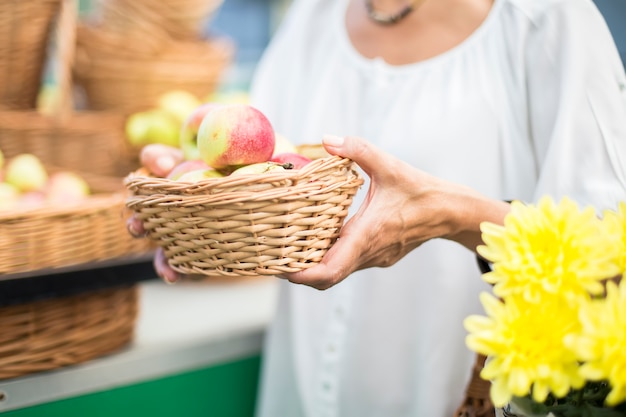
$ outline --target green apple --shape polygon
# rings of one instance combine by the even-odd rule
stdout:
[[[196,182],[212,178],[220,178],[225,176],[218,171],[214,169],[210,168],[211,169],[198,169],[187,172],[179,176],[175,181],[184,182]]]
[[[291,164],[276,163],[269,161],[268,162],[264,162],[247,165],[239,168],[235,170],[230,174],[231,176],[235,175],[262,174],[272,172],[276,172],[285,171],[292,168]]]
[[[174,116],[162,109],[153,109],[135,113],[129,116],[125,125],[126,136],[130,144],[135,147],[141,147],[153,143],[157,143],[177,147],[179,143],[180,123]]]
[[[209,102],[196,107],[187,117],[183,123],[179,135],[180,147],[182,150],[186,160],[195,160],[200,159],[200,156],[197,144],[198,131],[201,123],[206,115],[213,110],[221,106],[219,103]]]
[[[173,90],[162,94],[159,98],[157,107],[169,113],[177,119],[179,123],[183,123],[194,109],[202,104],[200,100],[193,94],[185,90]]]
[[[18,203],[20,193],[18,189],[12,185],[8,183],[4,182],[0,182],[0,210],[6,210],[15,208]]]
[[[28,153],[24,153],[15,156],[7,161],[5,172],[5,181],[18,189],[21,193],[43,189],[48,179],[48,174],[45,167],[39,158],[32,154]]]

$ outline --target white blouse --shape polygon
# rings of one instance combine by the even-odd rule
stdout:
[[[583,205],[592,204],[599,209],[616,207],[617,201],[626,200],[626,76],[606,24],[591,0],[496,0],[485,22],[466,41],[437,57],[409,65],[392,66],[380,59],[366,59],[353,48],[343,24],[348,0],[295,0],[259,65],[251,93],[252,103],[267,115],[277,131],[296,143],[319,143],[324,134],[361,136],[428,173],[468,185],[495,199],[535,201],[542,195],[570,196]],[[326,292],[282,281],[277,312],[266,339],[258,411],[258,417],[450,417],[461,401],[475,355],[465,347],[464,317],[482,311],[477,294],[490,288],[481,281],[474,254],[452,241],[430,240],[393,266],[360,271]],[[353,206],[354,211],[368,188],[364,185]]]

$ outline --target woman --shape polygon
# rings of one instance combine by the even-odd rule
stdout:
[[[340,238],[320,265],[288,276],[282,281],[276,316],[267,335],[257,417],[339,416],[344,417],[450,417],[461,401],[475,357],[465,346],[462,319],[481,310],[477,294],[484,289],[472,250],[480,241],[480,221],[501,222],[509,207],[503,201],[516,199],[533,202],[546,193],[557,199],[566,195],[584,205],[610,209],[626,197],[626,76],[607,26],[591,0],[416,0],[408,3],[398,0],[295,0],[259,65],[251,93],[252,103],[267,115],[277,131],[295,142],[314,143],[326,134],[325,145],[330,152],[353,158],[372,179],[354,203],[356,209]],[[156,269],[169,280],[178,278],[158,260]]]

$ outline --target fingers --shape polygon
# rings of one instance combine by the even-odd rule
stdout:
[[[140,160],[142,165],[155,175],[161,177],[166,177],[173,168],[184,160],[184,155],[181,149],[161,144],[150,144],[143,147],[140,153]]]
[[[310,268],[294,273],[284,275],[283,277],[293,283],[310,286],[319,290],[325,290],[335,285],[340,282],[357,269],[359,264],[359,254],[363,253],[362,245],[363,240],[358,238],[360,234],[344,232],[349,228],[350,224],[346,224],[342,232],[342,236],[337,240],[325,255],[319,264]]]
[[[134,237],[138,238],[145,237],[146,233],[145,229],[144,229],[142,221],[134,216],[132,216],[127,219],[126,224],[127,229],[130,234]]]
[[[181,278],[179,274],[170,267],[168,263],[162,248],[158,248],[155,254],[153,264],[156,272],[159,277],[167,283],[172,284],[178,282]]]
[[[348,158],[355,162],[370,176],[382,168],[389,166],[386,160],[387,155],[369,142],[361,138],[349,136],[341,137],[330,135],[325,135],[322,140],[323,145],[328,152],[332,154]]]

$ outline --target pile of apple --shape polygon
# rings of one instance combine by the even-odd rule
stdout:
[[[161,95],[158,99],[155,107],[129,115],[125,123],[125,132],[128,143],[135,148],[140,148],[148,144],[155,143],[177,146],[179,142],[179,136],[182,125],[190,114],[204,102],[186,90],[171,90]],[[241,92],[232,91],[230,92],[214,92],[207,98],[206,102],[215,102],[227,104],[247,103],[247,95]]]
[[[57,171],[50,174],[40,159],[34,155],[29,153],[20,154],[5,160],[3,153],[0,150],[0,210],[37,208],[48,204],[61,205],[79,202],[92,194],[88,183],[77,173],[70,171]]]
[[[297,147],[282,135],[276,133],[267,117],[259,110],[247,104],[228,104],[209,102],[196,107],[186,119],[181,129],[179,145],[186,159],[171,171],[167,178],[178,181],[195,182],[203,179],[246,174],[258,174],[302,168],[312,160],[298,153]]]

